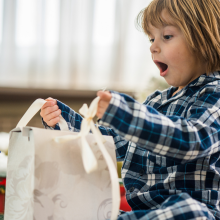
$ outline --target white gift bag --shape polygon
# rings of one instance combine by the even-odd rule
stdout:
[[[95,220],[116,219],[119,211],[120,199],[119,186],[116,165],[115,147],[112,137],[106,136],[102,136],[100,132],[95,126],[92,120],[96,113],[99,96],[91,104],[89,109],[85,103],[79,112],[85,117],[81,125],[81,131],[78,133],[68,131],[68,126],[64,119],[60,116],[60,124],[61,131],[57,130],[49,130],[26,126],[33,116],[38,112],[45,102],[41,99],[36,100],[30,107],[19,122],[16,128],[11,131],[8,155],[6,194],[4,220]],[[93,134],[89,133],[91,129]]]

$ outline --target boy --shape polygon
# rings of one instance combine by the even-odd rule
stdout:
[[[141,12],[138,17],[145,32],[149,37],[152,44],[151,48],[152,58],[160,70],[160,74],[172,87],[162,92],[157,91],[149,96],[142,105],[126,95],[115,92],[97,92],[100,99],[97,115],[99,119],[101,134],[113,136],[115,140],[117,160],[124,160],[122,171],[122,176],[126,192],[126,198],[133,211],[126,213],[121,213],[118,220],[137,219],[220,219],[219,201],[220,197],[220,117],[220,68],[220,2],[216,0],[153,0],[148,7]],[[59,113],[63,116],[68,123],[70,130],[78,131],[80,128],[81,116],[62,103],[50,98],[42,108],[41,114],[46,128],[58,129]]]

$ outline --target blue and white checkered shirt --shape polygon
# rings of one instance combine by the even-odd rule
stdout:
[[[122,171],[122,176],[126,192],[126,197],[129,204],[133,210],[143,210],[156,209],[160,208],[161,204],[172,195],[184,193],[188,194],[194,199],[205,204],[215,217],[220,216],[220,209],[219,205],[220,195],[220,72],[215,72],[208,76],[202,75],[173,96],[171,95],[178,88],[172,87],[161,92],[157,91],[150,95],[143,104],[139,103],[129,96],[112,91],[112,98],[109,106],[99,123],[101,132],[105,135],[112,135],[115,140],[117,160],[124,160]],[[69,107],[58,101],[59,108],[62,110],[62,115],[68,123],[70,130],[79,131],[82,118]],[[60,129],[57,125],[55,129]]]

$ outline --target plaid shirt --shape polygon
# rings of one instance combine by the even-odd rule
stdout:
[[[181,90],[172,97],[173,92],[178,88],[172,87],[161,92],[157,91],[150,95],[144,103],[140,104],[130,97],[124,94],[117,93],[112,91],[112,98],[108,107],[103,117],[99,122],[101,132],[105,135],[112,135],[115,140],[117,160],[124,160],[122,171],[122,176],[126,192],[126,197],[129,204],[133,210],[147,210],[158,209],[171,196],[186,193],[199,202],[206,204],[209,210],[216,218],[220,218],[220,209],[219,205],[220,193],[219,189],[220,185],[220,114],[220,72],[215,72],[208,76],[202,75]],[[68,123],[70,130],[76,131],[80,130],[81,116],[62,103],[58,101],[58,105],[62,111],[62,115]],[[59,129],[57,124],[55,129]]]

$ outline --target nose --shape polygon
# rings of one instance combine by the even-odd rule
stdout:
[[[161,51],[161,49],[157,40],[156,42],[156,39],[155,39],[150,48],[150,50],[152,54],[156,53],[160,53]]]

